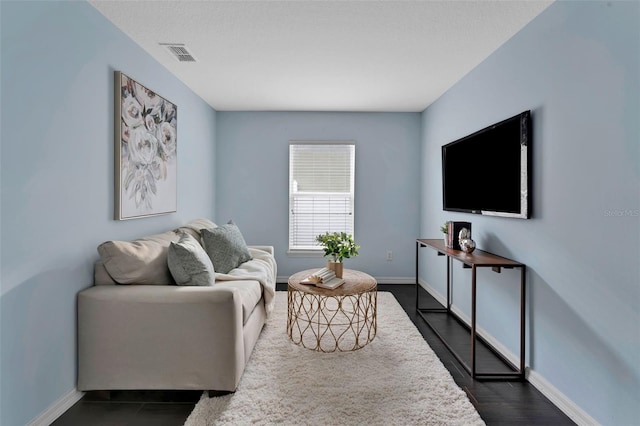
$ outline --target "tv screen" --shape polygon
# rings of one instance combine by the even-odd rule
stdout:
[[[442,146],[443,210],[488,215],[521,218],[529,218],[530,179],[529,175],[530,165],[531,122],[530,111],[526,111],[478,131],[472,134]]]

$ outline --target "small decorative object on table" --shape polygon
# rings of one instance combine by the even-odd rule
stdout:
[[[352,235],[344,232],[336,232],[332,233],[326,232],[327,233],[316,236],[316,241],[322,246],[326,257],[331,256],[331,258],[326,265],[328,269],[334,270],[336,277],[342,278],[343,270],[343,259],[357,256],[360,246],[355,243]]]
[[[459,231],[458,236],[458,240],[460,241],[470,238],[471,236],[469,229],[465,228],[463,228]]]
[[[472,253],[475,249],[476,246],[475,241],[469,238],[464,238],[466,239],[460,239],[460,246],[462,251],[466,253]]]
[[[475,242],[471,239],[471,235],[470,231],[466,228],[462,228],[459,233],[458,238],[459,243],[460,247],[460,250],[466,253],[472,253],[475,248]]]
[[[314,285],[318,287],[329,289],[334,289],[344,284],[345,280],[336,276],[335,271],[327,268],[322,268],[305,279],[299,282],[302,284],[307,284]]]
[[[441,224],[440,231],[444,234],[443,239],[444,237],[444,242],[446,247],[450,247],[449,244],[448,237],[449,221],[446,221],[442,226]]]
[[[465,238],[471,238],[471,222],[455,221],[448,221],[448,233],[449,243],[448,247],[457,250],[462,250],[459,243],[460,239],[460,232],[466,228]]]

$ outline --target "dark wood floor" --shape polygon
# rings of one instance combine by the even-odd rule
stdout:
[[[487,425],[573,425],[574,423],[529,383],[514,381],[481,381],[473,380],[435,334],[417,314],[415,308],[415,285],[379,285],[379,290],[392,292],[426,340],[439,357],[458,385],[465,391]],[[198,391],[113,391],[111,392],[90,392],[54,422],[52,426],[182,426],[203,392]],[[438,329],[451,345],[469,345],[469,332],[454,321],[446,320],[446,315],[434,314],[439,316],[436,320]],[[487,351],[478,351],[478,362],[480,366],[495,364],[494,358]],[[420,299],[422,307],[438,306],[436,301],[421,289]],[[278,284],[278,290],[286,290],[286,284]]]

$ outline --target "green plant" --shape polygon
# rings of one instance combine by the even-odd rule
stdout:
[[[344,258],[349,258],[357,256],[360,246],[355,243],[352,235],[344,232],[336,232],[332,233],[326,232],[327,233],[316,236],[316,240],[323,248],[324,252],[324,256],[331,256],[334,262],[342,262]]]
[[[441,225],[440,229],[442,233],[447,234],[448,232],[448,227],[449,221],[448,221]]]

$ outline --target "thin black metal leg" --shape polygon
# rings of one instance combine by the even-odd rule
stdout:
[[[525,313],[526,305],[526,267],[522,265],[521,270],[521,286],[520,290],[521,294],[520,319],[520,371],[523,380],[525,377],[525,333],[526,329],[525,324],[526,317]]]
[[[451,310],[452,302],[451,292],[452,286],[451,267],[452,269],[452,260],[448,255],[447,258],[447,282],[446,280],[447,286],[447,303],[446,307],[448,314]]]
[[[472,289],[471,312],[471,365],[471,375],[474,379],[476,376],[476,268],[474,264],[472,267]]]
[[[415,274],[416,278],[415,282],[416,288],[416,310],[419,310],[419,251],[420,243],[416,241],[415,266]]]

